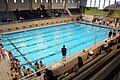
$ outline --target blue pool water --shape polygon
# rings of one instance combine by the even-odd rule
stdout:
[[[61,50],[62,46],[65,45],[66,45],[67,51],[67,56],[70,56],[78,52],[95,44],[107,38],[108,38],[108,32],[111,30],[106,28],[100,27],[96,27],[92,25],[77,23],[69,23],[71,24],[66,24],[54,26],[43,28],[32,30],[20,32],[8,34],[5,34],[3,38],[2,36],[2,40],[4,48],[7,49],[11,50],[15,57],[20,60],[20,62],[21,66],[25,65],[27,67],[31,67],[26,60],[27,60],[34,65],[35,61],[39,61],[42,60],[45,65],[49,65],[54,63],[62,59]]]

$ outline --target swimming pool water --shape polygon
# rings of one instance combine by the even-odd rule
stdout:
[[[70,24],[66,24],[54,26],[43,28],[32,30],[20,32],[8,34],[5,34],[3,38],[2,36],[2,40],[4,48],[7,49],[11,50],[15,57],[20,60],[20,62],[21,66],[25,65],[27,67],[31,67],[28,63],[23,57],[24,57],[30,62],[31,62],[33,65],[35,61],[39,61],[42,60],[45,65],[49,65],[54,63],[62,59],[61,51],[61,47],[62,49],[63,45],[65,45],[67,49],[67,56],[70,56],[78,52],[95,44],[107,38],[108,38],[108,31],[109,33],[110,29],[105,28],[91,25],[79,23],[68,23]],[[21,54],[17,51],[19,51],[22,53],[22,57]],[[16,46],[17,50],[15,48]]]

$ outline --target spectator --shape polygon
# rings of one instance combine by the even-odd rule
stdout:
[[[13,56],[12,52],[10,50],[6,51],[8,52],[8,57],[9,55],[10,60],[12,60]]]
[[[41,68],[45,66],[42,62],[41,60],[40,62],[40,66]]]
[[[1,39],[0,40],[0,45],[3,49],[3,47]]]
[[[25,66],[24,65],[22,70],[24,74],[24,76],[27,76],[27,70]]]
[[[0,52],[0,62],[2,59],[2,54]]]
[[[12,69],[10,73],[10,74],[12,78],[12,80],[19,80],[17,78],[15,69]]]
[[[6,50],[2,47],[1,49],[0,47],[0,52],[2,56],[3,59],[6,59]]]
[[[72,68],[72,72],[77,72],[78,68],[78,67],[76,63]]]
[[[39,72],[37,72],[37,76],[36,80],[46,80],[44,78],[44,74],[42,74]]]
[[[88,59],[92,57],[94,53],[91,49],[88,53],[87,58]]]
[[[46,69],[45,76],[46,80],[57,80],[57,78],[53,75],[53,71],[51,70]]]
[[[112,31],[110,29],[109,35],[109,39],[112,35]]]
[[[78,68],[82,67],[83,65],[82,57],[78,56],[78,63],[77,64]]]
[[[64,60],[65,59],[66,61],[66,57],[67,49],[66,50],[65,46],[64,44],[62,50],[61,48],[63,59]]]
[[[36,62],[34,65],[35,72],[36,70],[37,72],[39,68],[39,64]]]
[[[27,74],[29,75],[33,73],[34,72],[30,70],[30,68],[27,69]],[[30,75],[30,77],[31,77],[31,76]]]
[[[105,42],[102,46],[101,44],[100,51],[100,53],[103,49],[105,52],[110,52],[111,50],[109,45],[106,39]]]
[[[116,30],[113,31],[113,36],[116,36]]]

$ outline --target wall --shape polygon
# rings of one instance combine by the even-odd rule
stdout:
[[[0,0],[0,11],[5,11],[5,4],[4,0]]]
[[[12,24],[2,25],[0,27],[0,32],[4,33],[3,34],[7,33],[16,32],[24,30],[33,29],[42,27],[46,27],[50,25],[56,24],[60,23],[58,24],[63,23],[65,23],[70,22],[77,19],[75,18],[77,17],[70,17],[66,18],[57,18],[53,19],[41,20],[36,21],[26,22],[19,23],[17,22]]]
[[[22,10],[29,10],[29,0],[24,0],[24,3],[21,2],[21,0],[17,0],[17,3],[14,3],[14,0],[8,0],[8,3],[9,11],[12,11],[17,9]],[[36,0],[39,2],[35,3],[34,0],[32,0],[32,5],[33,9],[35,9],[39,7],[40,7],[41,3],[42,4],[44,4],[47,9],[48,7],[48,3],[43,2],[43,3],[40,2],[40,0]],[[58,2],[60,3],[56,3],[55,0],[54,1],[53,5],[52,3],[52,8],[54,9],[59,8],[63,8],[62,5],[62,3]],[[0,0],[1,4],[0,2],[0,11],[5,11],[5,5],[4,0]],[[66,6],[70,8],[77,7],[77,4],[74,0],[74,3],[67,3],[67,5]]]

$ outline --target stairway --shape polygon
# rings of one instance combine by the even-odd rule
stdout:
[[[4,59],[3,58],[0,62],[0,80],[12,80],[8,74],[9,72],[10,74],[10,62],[8,58]]]
[[[114,10],[110,10],[108,14],[106,15],[109,17],[111,17],[114,12]]]
[[[69,15],[70,16],[72,16],[72,14],[69,10],[68,8],[65,9]]]

